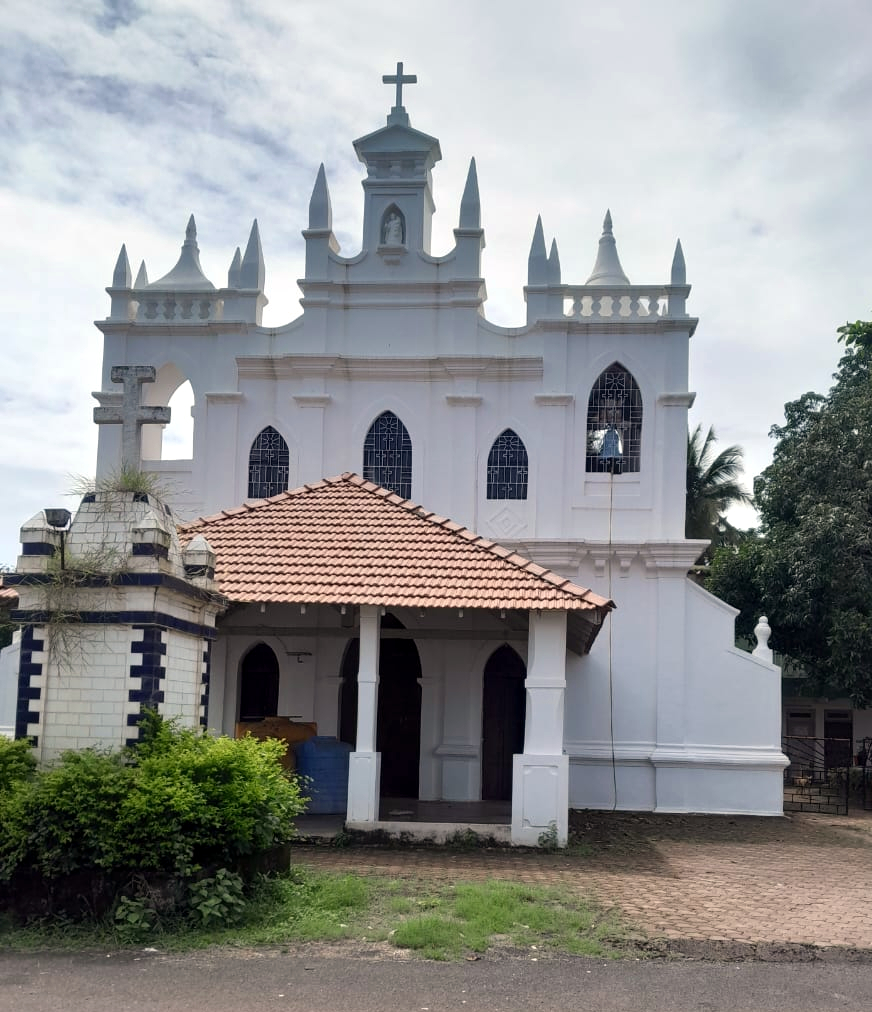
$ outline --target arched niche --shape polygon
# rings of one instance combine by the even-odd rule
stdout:
[[[278,715],[279,681],[279,663],[274,651],[266,644],[261,642],[253,646],[241,659],[239,671],[239,721],[245,721]]]
[[[406,244],[406,223],[404,214],[397,205],[392,203],[385,211],[382,217],[380,227],[380,244],[387,246],[402,246]]]

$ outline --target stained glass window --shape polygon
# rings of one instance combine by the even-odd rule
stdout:
[[[523,442],[512,429],[505,429],[492,444],[487,463],[487,499],[527,499],[528,468],[528,456]]]
[[[640,467],[642,419],[643,415],[641,393],[632,375],[618,363],[613,363],[601,373],[592,387],[588,404],[586,442],[586,472],[638,472]]]
[[[289,479],[289,450],[286,441],[272,426],[267,426],[258,435],[252,444],[249,459],[248,498],[255,499],[267,498],[287,490]]]
[[[407,499],[411,498],[412,462],[412,445],[408,432],[400,419],[390,411],[385,411],[374,420],[366,436],[363,454],[363,475],[365,479],[376,483]]]

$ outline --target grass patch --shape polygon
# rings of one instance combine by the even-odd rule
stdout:
[[[429,885],[423,893],[420,883],[293,869],[285,875],[261,878],[249,895],[239,921],[232,926],[192,927],[188,921],[157,921],[150,936],[135,946],[154,946],[166,951],[194,950],[213,945],[246,946],[314,941],[385,941],[433,960],[457,959],[465,953],[481,953],[493,946],[514,946],[606,957],[617,957],[626,929],[615,915],[586,900],[557,890],[502,881],[475,884]],[[111,917],[98,922],[73,923],[62,919],[46,919],[22,928],[0,920],[0,949],[124,947]]]

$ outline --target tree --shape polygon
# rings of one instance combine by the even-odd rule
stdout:
[[[686,483],[686,537],[694,539],[709,539],[712,547],[700,558],[706,562],[711,551],[722,545],[739,543],[743,534],[729,523],[725,515],[730,506],[751,503],[752,497],[741,485],[743,450],[734,444],[715,454],[716,435],[713,426],[704,434],[700,424],[692,433],[688,432]]]
[[[737,552],[717,552],[714,558],[708,588],[742,610],[740,630],[747,630],[753,611],[766,613],[774,632],[772,645],[803,666],[811,694],[848,694],[856,707],[872,703],[872,324],[858,321],[837,331],[846,348],[828,394],[807,393],[785,406],[785,425],[772,427],[771,434],[777,441],[772,463],[755,482],[755,500],[761,516],[761,539]]]

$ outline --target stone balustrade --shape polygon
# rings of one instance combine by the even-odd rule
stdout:
[[[149,322],[154,323],[171,322],[206,323],[223,319],[224,298],[217,292],[194,292],[174,291],[165,293],[157,292],[134,293],[133,300],[136,304],[135,318],[137,322]]]
[[[685,286],[667,286],[663,285],[645,286],[579,286],[565,285],[560,287],[564,302],[564,313],[571,318],[588,319],[637,320],[646,321],[654,317],[685,316],[684,303],[689,288]]]

